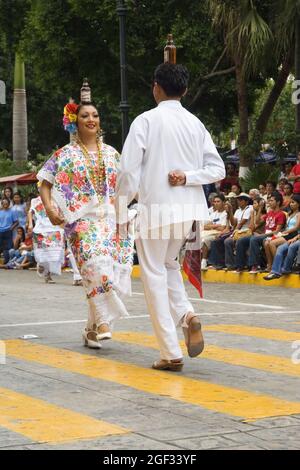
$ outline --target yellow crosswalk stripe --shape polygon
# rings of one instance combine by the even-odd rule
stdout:
[[[47,346],[25,343],[20,340],[6,340],[7,355],[21,360],[30,361],[64,370],[70,372],[81,374],[89,377],[121,384],[145,392],[165,396],[183,402],[203,407],[218,412],[240,417],[246,420],[254,420],[274,416],[290,415],[300,413],[300,403],[288,401],[264,394],[254,393],[201,380],[197,380],[178,375],[170,374],[116,361]]]
[[[93,418],[52,404],[45,401],[27,396],[9,389],[0,387],[0,425],[8,429],[31,439],[36,442],[44,442],[55,443],[81,439],[92,439],[112,435],[117,435],[129,433],[129,430]]]
[[[224,348],[212,345],[207,345],[204,350],[199,359],[203,358],[226,363],[233,365],[247,367],[262,370],[273,373],[288,375],[289,376],[300,377],[300,366],[292,363],[291,359],[270,355],[266,355],[250,352],[244,350],[232,348]],[[154,337],[149,335],[137,332],[115,332],[113,338],[117,341],[158,349],[157,343]],[[182,340],[180,343],[184,352],[186,348]]]
[[[207,331],[226,333],[234,335],[248,336],[271,340],[287,342],[292,342],[296,340],[300,340],[300,332],[295,332],[279,329],[266,328],[258,327],[254,327],[245,325],[231,324],[218,324],[216,325],[209,325],[205,326],[204,330]]]

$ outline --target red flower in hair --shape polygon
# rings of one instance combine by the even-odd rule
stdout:
[[[76,114],[78,107],[79,106],[75,103],[68,103],[65,107],[66,110],[68,114]]]

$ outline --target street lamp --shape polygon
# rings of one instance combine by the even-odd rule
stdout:
[[[122,144],[124,144],[127,135],[129,130],[129,121],[128,112],[129,108],[127,94],[127,80],[126,51],[125,47],[126,41],[126,30],[125,23],[127,8],[124,0],[117,0],[117,6],[116,10],[119,17],[120,46],[120,60],[121,82],[121,99],[119,107],[122,114]]]

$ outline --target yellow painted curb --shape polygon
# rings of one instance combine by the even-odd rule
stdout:
[[[246,272],[239,274],[229,271],[230,272],[223,271],[210,270],[202,272],[202,278],[204,282],[244,284],[258,285],[262,286],[277,287],[296,288],[300,289],[300,274],[294,274],[286,275],[281,278],[271,281],[267,281],[262,278],[267,274],[260,273],[256,274],[250,274]],[[140,266],[133,266],[132,277],[134,278],[140,278]],[[184,278],[186,279],[186,275],[183,273]]]

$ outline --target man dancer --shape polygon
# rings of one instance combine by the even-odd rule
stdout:
[[[152,367],[161,370],[181,371],[183,365],[182,352],[177,338],[176,326],[182,326],[189,355],[193,358],[202,352],[204,345],[200,321],[187,297],[177,259],[181,248],[194,220],[209,220],[208,211],[202,185],[222,180],[225,176],[224,164],[215,147],[210,135],[202,123],[182,106],[180,101],[187,91],[188,81],[188,72],[183,65],[165,63],[156,68],[154,75],[153,95],[158,106],[153,109],[138,116],[132,124],[123,149],[117,184],[116,203],[117,223],[122,225],[127,222],[127,206],[138,193],[140,233],[136,241],[146,301],[160,349],[160,360],[155,362]]]

